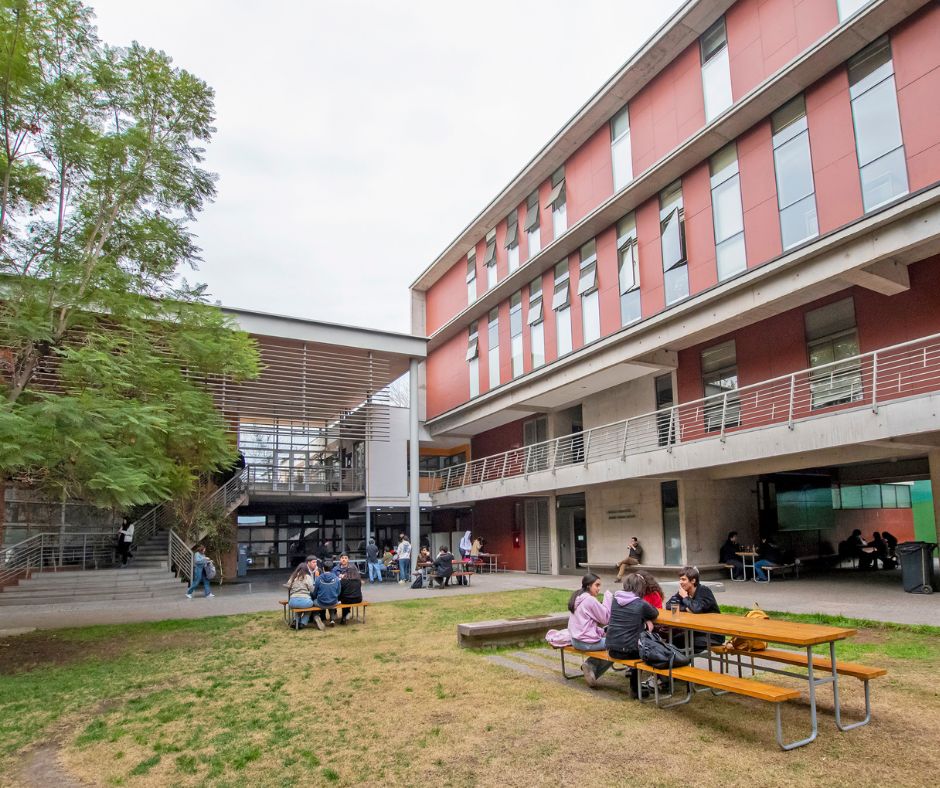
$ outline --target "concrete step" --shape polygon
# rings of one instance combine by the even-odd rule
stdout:
[[[70,589],[66,588],[56,589],[46,589],[13,593],[4,592],[0,596],[0,600],[5,600],[10,604],[22,603],[26,600],[49,600],[53,601],[61,598],[80,599],[89,599],[131,596],[142,594],[146,596],[155,594],[160,595],[172,593],[183,587],[182,583],[178,582],[144,587],[125,588],[110,588]]]
[[[86,582],[95,578],[113,578],[117,573],[128,576],[146,578],[166,576],[167,571],[156,567],[135,566],[132,562],[125,568],[115,567],[102,569],[81,571],[82,570],[70,570],[34,572],[31,579],[51,579],[54,583],[56,578],[67,578],[74,583],[78,577],[81,581]]]
[[[117,593],[112,592],[60,594],[47,596],[31,595],[14,595],[0,594],[0,606],[14,606],[55,604],[68,605],[92,602],[125,601],[155,599],[185,598],[185,586],[181,583],[171,588],[156,590],[143,590],[135,592]]]
[[[119,577],[85,579],[79,576],[37,577],[27,580],[21,581],[18,585],[9,587],[4,593],[16,593],[25,590],[59,590],[65,588],[85,589],[96,588],[120,588],[160,584],[176,579],[171,573],[164,571],[157,574],[140,576],[124,573]]]

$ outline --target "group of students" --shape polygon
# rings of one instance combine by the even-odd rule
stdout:
[[[840,545],[846,556],[858,559],[858,570],[879,569],[879,562],[881,569],[888,569],[897,567],[897,553],[898,539],[892,534],[886,531],[873,533],[871,540],[864,540],[860,529],[855,529],[843,545]]]
[[[316,556],[310,555],[296,567],[286,584],[289,590],[289,609],[299,609],[319,607],[320,611],[313,611],[313,622],[318,629],[324,630],[326,626],[334,626],[336,622],[336,609],[339,604],[362,603],[361,575],[356,565],[350,562],[348,555],[342,554],[337,564],[328,559],[321,562]],[[304,629],[311,621],[311,610],[292,617],[291,628]],[[340,624],[346,624],[349,613],[349,607],[341,610]]]
[[[398,584],[409,582],[412,575],[412,546],[406,534],[400,533],[397,549],[392,550],[391,545],[386,545],[382,554],[374,539],[370,538],[365,549],[369,583],[383,582],[383,572],[397,568],[399,577]],[[448,585],[453,572],[453,562],[457,559],[450,551],[449,545],[441,545],[435,558],[427,545],[423,545],[419,551],[415,565],[419,571],[413,574],[421,574],[422,584],[426,579],[430,587],[436,579],[441,587]],[[478,559],[484,542],[478,538],[471,538],[471,531],[467,530],[460,541],[459,550],[461,561]],[[429,579],[427,574],[429,568],[434,569]]]
[[[675,607],[684,613],[719,613],[720,609],[712,591],[701,583],[697,567],[685,566],[680,574],[678,591],[664,603],[663,590],[653,575],[644,570],[634,571],[623,580],[622,590],[606,591],[601,598],[601,580],[596,574],[588,573],[582,577],[580,588],[574,591],[569,600],[568,634],[572,646],[581,651],[605,651],[615,659],[639,659],[638,641],[643,630],[654,630],[661,610]],[[596,687],[599,679],[614,664],[607,660],[591,657],[584,660],[581,668],[588,686]],[[716,637],[697,633],[692,646],[696,653],[705,650],[711,641],[719,642]],[[681,648],[686,645],[686,632],[679,630],[673,633],[672,643]],[[635,696],[639,695],[637,672],[630,669],[628,676]]]

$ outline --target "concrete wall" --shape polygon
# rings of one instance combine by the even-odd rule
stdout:
[[[589,429],[653,411],[655,407],[655,397],[653,379],[652,375],[628,382],[597,393],[584,399],[582,403],[582,413],[585,429]]]
[[[389,414],[390,437],[388,441],[367,441],[367,494],[370,499],[383,498],[381,499],[400,498],[403,502],[408,498],[407,457],[407,449],[409,437],[409,429],[408,420],[409,412],[408,408],[391,407]]]
[[[758,506],[756,493],[757,485],[756,476],[726,480],[681,480],[679,484],[683,556],[688,565],[713,564],[717,562],[719,549],[730,530],[738,530],[740,542],[747,544],[758,540]]]
[[[632,535],[638,537],[644,549],[644,562],[655,565],[663,563],[663,546],[660,485],[658,481],[639,480],[604,486],[590,487],[585,490],[589,563],[610,564],[623,560],[627,553],[627,546]]]

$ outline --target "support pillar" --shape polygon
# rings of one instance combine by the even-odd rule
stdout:
[[[933,451],[928,454],[930,476],[931,480],[932,506],[935,532],[933,542],[940,544],[940,451]]]
[[[367,501],[365,509],[365,542],[368,546],[369,541],[372,537],[371,522],[371,508]]]
[[[549,536],[550,554],[550,574],[555,575],[559,575],[559,562],[558,558],[559,554],[558,519],[558,500],[556,495],[552,494],[548,499]]]
[[[420,487],[419,454],[419,365],[418,359],[411,359],[409,369],[409,448],[410,468],[409,472],[410,536],[412,547],[412,565],[414,566],[420,546]]]

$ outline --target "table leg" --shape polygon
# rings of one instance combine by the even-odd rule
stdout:
[[[783,742],[780,703],[775,704],[776,710],[776,731],[778,744],[785,751],[794,749],[814,741],[817,736],[818,731],[816,701],[816,684],[827,683],[830,679],[817,680],[814,675],[813,660],[813,646],[807,646],[807,661],[810,709],[811,731],[809,737],[787,744]]]
[[[841,719],[841,703],[839,694],[838,677],[836,662],[835,647],[835,641],[830,642],[830,658],[832,674],[835,720],[837,728],[843,732],[866,725],[871,720],[870,689],[869,680],[864,680],[865,710],[865,717],[860,721],[851,724],[843,725]]]

